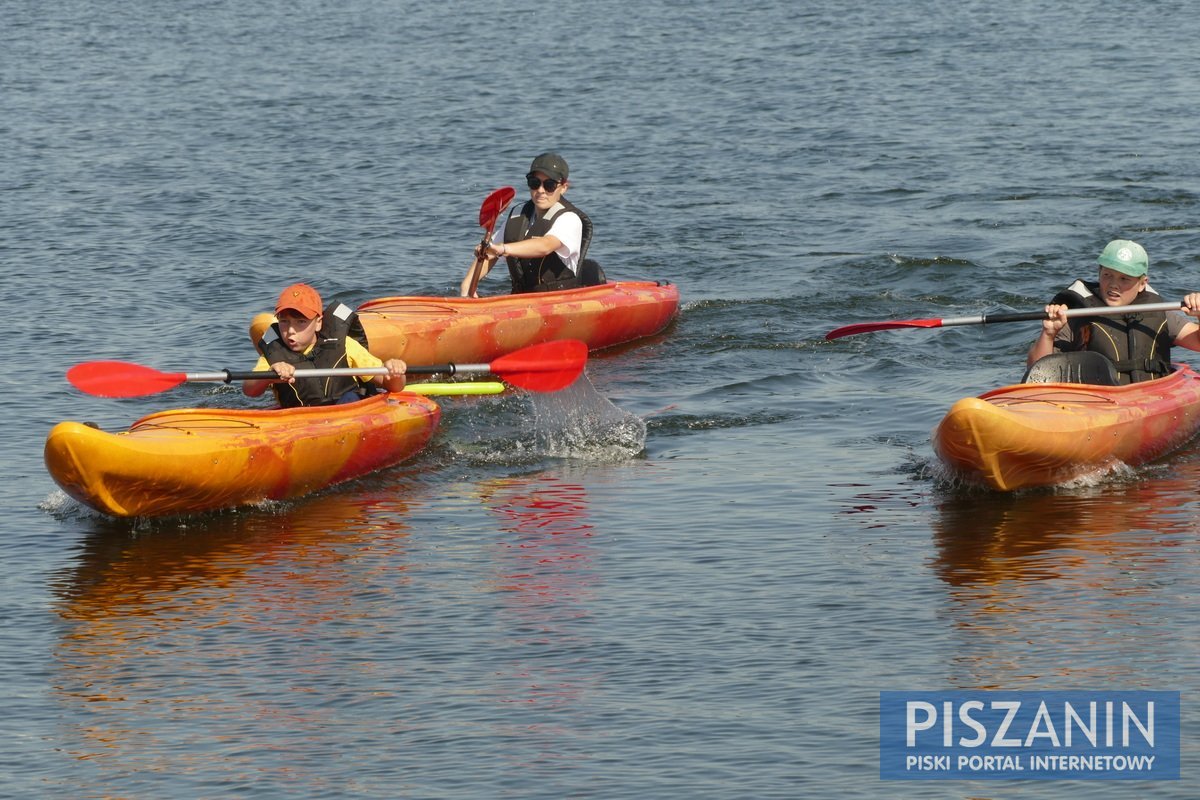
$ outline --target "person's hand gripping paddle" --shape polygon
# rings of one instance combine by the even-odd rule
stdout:
[[[479,215],[479,225],[484,228],[480,244],[480,254],[472,264],[466,297],[477,297],[477,287],[482,275],[482,271],[486,258],[482,253],[492,234],[496,221],[512,201],[515,196],[515,190],[511,187],[503,187],[491,193],[482,203]]]

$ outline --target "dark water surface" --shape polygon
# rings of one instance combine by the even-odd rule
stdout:
[[[1155,288],[1169,298],[1200,287],[1196,99],[1200,94],[1200,20],[1185,2],[611,3],[526,4],[30,2],[6,2],[0,36],[0,284],[11,324],[3,374],[2,682],[6,717],[0,794],[20,798],[1196,797],[1197,724],[1188,699],[1200,680],[1195,620],[1200,607],[1200,452],[1194,447],[1158,464],[1055,490],[1005,496],[960,488],[940,476],[928,433],[954,399],[1018,379],[1034,325],[909,330],[824,342],[824,332],[849,322],[1033,309],[1092,264],[1108,238],[1134,237],[1149,249]],[[580,389],[559,402],[518,397],[446,400],[444,428],[415,461],[297,502],[158,522],[111,521],[69,502],[45,473],[40,450],[52,423],[83,418],[114,429],[166,406],[248,404],[237,392],[197,386],[123,402],[80,395],[61,376],[77,362],[113,357],[181,371],[250,366],[246,327],[287,282],[304,279],[348,303],[396,293],[451,294],[469,262],[479,202],[549,148],[571,162],[572,194],[598,226],[592,251],[612,276],[665,278],[681,285],[685,309],[666,336],[592,360],[589,381],[619,412]],[[878,778],[878,691],[917,688],[1169,689],[1184,692],[1183,780],[1172,783],[881,783]]]

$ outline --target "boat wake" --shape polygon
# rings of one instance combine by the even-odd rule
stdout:
[[[1119,461],[1115,461],[1065,481],[1044,486],[1028,487],[1016,490],[1015,494],[1046,492],[1070,492],[1112,484],[1124,483],[1136,480],[1141,474],[1139,470]],[[918,479],[930,482],[938,490],[949,493],[993,493],[997,491],[979,482],[970,480],[935,457],[915,462],[903,471],[912,473]]]
[[[46,512],[60,519],[65,519],[74,515],[83,516],[101,516],[96,512],[92,511],[73,499],[60,489],[53,489],[38,505],[39,510]]]

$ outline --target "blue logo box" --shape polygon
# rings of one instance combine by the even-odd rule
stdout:
[[[880,693],[880,778],[885,780],[1016,779],[1178,780],[1180,776],[1180,692],[1167,691],[952,691],[884,691]]]

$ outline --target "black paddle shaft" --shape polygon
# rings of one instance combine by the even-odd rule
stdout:
[[[1176,302],[1138,304],[1126,306],[1107,306],[1067,309],[1066,317],[1108,316],[1178,310],[1182,308],[1182,303]],[[942,326],[961,324],[985,324],[1043,320],[1048,318],[1044,311],[991,314],[985,314],[980,316],[946,319],[941,320]]]

